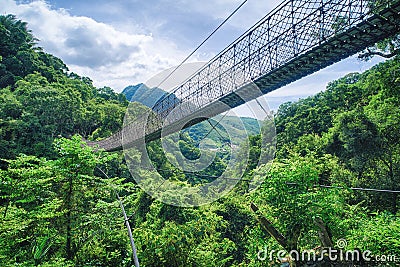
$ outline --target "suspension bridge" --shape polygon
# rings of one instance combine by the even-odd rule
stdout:
[[[155,104],[151,113],[125,124],[122,130],[108,138],[97,142],[87,142],[91,146],[96,146],[107,151],[116,151],[143,142],[149,142],[160,138],[162,134],[169,134],[190,126],[245,103],[313,73],[361,51],[379,42],[400,32],[400,0],[287,0],[282,3],[235,41],[211,60],[207,64]]]

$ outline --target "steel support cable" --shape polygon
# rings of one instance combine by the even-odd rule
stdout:
[[[136,247],[134,243],[134,241],[131,228],[129,222],[129,220],[126,214],[124,206],[120,197],[117,191],[114,187],[113,190],[116,196],[122,211],[124,218],[124,222],[127,228],[131,246],[133,254],[134,261],[135,267],[140,267],[139,264]],[[97,169],[102,173],[109,179],[111,178],[100,168],[96,166]]]
[[[391,193],[400,194],[400,191],[398,190],[380,189],[370,188],[352,187],[347,188],[342,186],[338,186],[320,185],[314,185],[313,188],[317,187],[331,189],[341,189],[345,190],[346,189],[358,191],[378,192],[383,193]],[[288,185],[297,186],[300,184],[296,183],[285,183]]]
[[[209,122],[212,127],[202,139],[198,142],[197,142],[196,146],[198,146],[200,142],[209,136],[213,130],[216,130],[217,131],[215,127],[217,127],[220,123],[227,115],[229,112],[228,110],[215,125],[213,125]]]
[[[348,188],[339,186],[317,185],[312,186],[314,187],[339,189],[343,189],[343,190],[347,189],[359,191],[379,192],[382,193],[391,193],[400,194],[400,190],[377,189],[369,188],[352,187]],[[235,178],[229,177],[213,176],[211,175],[199,174],[195,172],[187,171],[183,170],[177,170],[182,172],[185,174],[188,174],[200,177],[218,179],[232,180],[236,180],[248,182],[250,182],[253,180],[247,179]],[[144,169],[151,171],[152,170],[158,171],[173,172],[178,171],[176,170],[163,169],[153,168],[155,169],[144,167],[141,168]],[[295,186],[300,185],[297,183],[287,183],[285,184]],[[164,182],[166,181],[165,179]]]
[[[214,125],[209,121],[211,120],[207,120],[207,121],[210,125],[217,133],[222,139],[224,139],[224,135],[223,137],[222,134],[216,129],[218,128],[214,128],[218,125]]]
[[[399,194],[400,192],[400,191],[396,190],[379,189],[369,188],[351,187],[347,188],[351,190],[360,191],[378,192],[383,193],[392,193]],[[325,188],[343,189],[347,189],[346,187],[337,186],[319,185],[318,186],[318,187]]]
[[[157,88],[161,88],[159,87],[170,78],[188,59],[204,45],[222,26],[242,7],[248,0],[244,0],[225,20],[212,32],[208,35],[208,37],[204,40],[187,56],[178,66],[174,68],[175,69],[161,81],[157,86]]]

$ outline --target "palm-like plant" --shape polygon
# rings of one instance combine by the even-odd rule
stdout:
[[[16,55],[18,51],[31,49],[36,43],[37,39],[35,39],[31,31],[27,28],[27,23],[17,19],[15,15],[10,14],[6,15],[0,15],[0,55],[5,56]]]
[[[39,265],[41,261],[48,252],[50,248],[52,245],[52,241],[51,241],[49,236],[44,236],[46,237],[37,238],[33,244],[32,250],[32,254],[35,264],[35,266]]]

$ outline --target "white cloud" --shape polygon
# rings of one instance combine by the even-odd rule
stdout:
[[[14,0],[1,0],[5,1],[0,8],[2,14],[15,13],[19,19],[28,22],[28,26],[36,37],[40,40],[39,44],[46,51],[60,58],[69,66],[70,70],[83,76],[87,76],[94,80],[96,86],[110,86],[119,91],[129,84],[144,82],[153,75],[160,71],[179,63],[178,61],[185,57],[187,51],[179,51],[175,45],[170,41],[158,39],[150,35],[126,33],[106,24],[98,22],[90,18],[81,16],[73,16],[67,11],[63,9],[54,9],[42,0],[37,0],[27,4],[16,4]]]

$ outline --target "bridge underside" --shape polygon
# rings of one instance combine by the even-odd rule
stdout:
[[[88,142],[92,146],[96,146],[107,151],[114,151],[133,146],[143,142],[149,142],[197,123],[254,99],[313,73],[361,51],[384,39],[399,33],[400,29],[400,1],[393,1],[390,6],[374,14],[362,15],[366,19],[361,19],[353,25],[333,34],[327,38],[320,39],[318,43],[302,50],[295,51],[282,62],[274,62],[275,66],[264,73],[261,67],[255,68],[251,66],[246,70],[256,73],[250,77],[244,78],[240,86],[231,82],[232,88],[227,91],[222,90],[212,97],[208,97],[206,102],[195,99],[192,95],[199,95],[199,91],[191,94],[190,96],[180,97],[181,102],[168,103],[168,96],[164,103],[159,102],[153,109],[153,113],[143,121],[139,121],[125,125],[123,130],[108,138],[97,142]],[[265,45],[254,50],[245,61],[240,61],[235,64],[244,69],[252,59],[260,64],[263,60],[272,60],[267,56],[259,57],[259,55],[267,54],[272,51],[273,47]],[[208,84],[202,84],[198,90],[208,90],[201,93],[201,97],[208,92],[212,92],[213,79],[209,79]],[[223,63],[222,56],[230,50],[228,49],[215,59]],[[229,72],[230,77],[239,72],[236,66],[234,71]],[[223,75],[235,67],[229,67],[225,72],[219,72]],[[174,94],[179,96],[179,87]],[[238,44],[243,41],[244,37],[236,43]],[[210,67],[213,61],[208,64],[210,74]],[[274,52],[280,53],[279,48]],[[191,101],[182,101],[189,98]],[[234,45],[230,48],[237,49]],[[200,77],[196,80],[199,84]],[[224,86],[219,83],[220,88]],[[291,29],[296,29],[293,25]],[[204,69],[200,71],[199,76]]]

